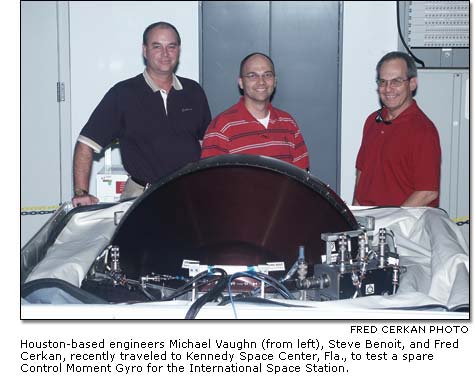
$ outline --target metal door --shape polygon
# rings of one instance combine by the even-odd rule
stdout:
[[[215,116],[236,102],[240,97],[237,82],[240,61],[248,54],[255,51],[260,51],[271,56],[276,66],[277,78],[277,86],[273,101],[275,106],[288,112],[295,118],[304,136],[309,152],[312,173],[339,193],[340,130],[339,117],[340,98],[339,93],[340,72],[341,6],[340,2],[324,1],[301,2],[279,1],[257,2],[245,1],[237,2],[215,1],[203,1],[201,14],[202,36],[201,81],[209,100],[212,115]]]
[[[70,170],[62,171],[62,159],[67,162],[66,167],[70,167],[71,152],[62,153],[62,148],[70,150],[70,138],[65,130],[62,136],[60,122],[66,113],[61,107],[57,98],[66,100],[67,94],[67,85],[59,83],[61,74],[60,67],[61,58],[59,54],[60,40],[58,34],[60,27],[60,15],[67,7],[66,2],[32,1],[21,1],[21,8],[21,246],[25,244],[50,216],[53,211],[62,202],[62,192],[66,198],[70,196]],[[63,181],[61,175],[66,177]]]

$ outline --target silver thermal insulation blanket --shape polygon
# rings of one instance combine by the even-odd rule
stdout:
[[[401,277],[401,282],[397,294],[388,296],[373,296],[328,302],[298,301],[299,305],[339,312],[335,317],[342,317],[341,312],[352,310],[385,309],[433,309],[438,306],[450,309],[469,304],[469,249],[458,226],[452,222],[443,210],[428,208],[371,208],[355,207],[350,209],[355,216],[373,216],[376,222],[375,231],[383,227],[391,229],[394,234],[401,265],[406,267],[407,271]],[[73,216],[59,235],[42,260],[29,275],[26,282],[44,278],[57,278],[79,287],[94,260],[109,243],[117,227],[114,223],[114,213],[128,210],[133,202],[124,202],[105,209],[79,213]],[[157,303],[136,304],[137,308],[145,305],[162,306],[167,313],[180,306],[181,302]],[[282,315],[274,310],[268,314],[273,317],[287,317],[293,308],[283,308]],[[307,309],[304,314],[296,314],[289,317],[313,317]],[[262,316],[266,311],[260,307],[255,310]],[[231,313],[230,306],[218,308]],[[220,317],[218,312],[214,311],[213,315]],[[303,311],[296,308],[296,313]]]

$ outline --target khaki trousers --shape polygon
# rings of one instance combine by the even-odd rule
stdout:
[[[129,177],[125,185],[124,190],[121,195],[120,199],[121,201],[140,196],[143,192],[144,192],[145,188],[134,181],[133,181],[131,177]]]

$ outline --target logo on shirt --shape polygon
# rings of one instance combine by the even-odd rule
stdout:
[[[182,108],[181,111],[183,112],[192,111],[192,108]]]

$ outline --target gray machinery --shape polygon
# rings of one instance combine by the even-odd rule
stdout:
[[[372,295],[395,294],[399,283],[400,267],[394,238],[391,232],[380,229],[374,246],[373,239],[374,220],[362,220],[358,222],[346,206],[330,188],[305,171],[271,158],[242,155],[209,158],[188,166],[147,190],[120,219],[118,226],[109,246],[99,255],[83,284],[84,289],[109,301],[120,302],[136,299],[153,300],[173,299],[179,296],[195,300],[209,294],[214,298],[237,295],[241,298],[276,297],[280,293],[284,298],[306,300],[334,300]]]

